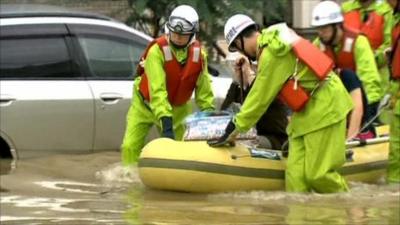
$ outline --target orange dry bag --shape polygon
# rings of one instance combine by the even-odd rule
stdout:
[[[297,112],[301,111],[303,109],[310,98],[309,94],[308,93],[301,85],[297,85],[297,88],[295,83],[296,81],[292,78],[286,82],[281,90],[279,95],[279,99],[283,102],[290,108],[294,111]]]

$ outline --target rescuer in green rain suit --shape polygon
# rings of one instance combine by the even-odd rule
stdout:
[[[168,33],[150,44],[141,62],[144,66],[142,73],[134,82],[134,88],[133,92],[132,103],[127,115],[127,124],[124,139],[122,145],[122,162],[125,167],[134,164],[137,160],[144,145],[146,137],[151,127],[155,124],[161,133],[162,137],[166,137],[178,140],[181,140],[185,131],[184,122],[185,117],[192,112],[190,98],[193,91],[195,94],[195,100],[201,111],[210,111],[214,110],[214,98],[212,90],[210,77],[207,68],[206,54],[200,50],[200,44],[196,48],[195,41],[195,34],[199,29],[197,12],[191,7],[186,5],[181,5],[174,9],[171,14],[167,23]],[[196,70],[192,68],[201,68]]]
[[[336,3],[332,1],[322,1],[314,7],[312,15],[311,25],[317,28],[318,36],[315,40],[314,43],[335,62],[335,66],[338,71],[350,70],[356,73],[358,78],[361,80],[363,89],[366,93],[367,103],[362,102],[360,93],[358,97],[357,94],[351,93],[356,107],[361,101],[361,106],[365,104],[363,112],[357,111],[353,112],[349,120],[349,132],[348,138],[354,138],[359,132],[370,131],[375,133],[373,126],[369,126],[364,131],[360,131],[360,127],[364,124],[360,122],[356,128],[353,120],[358,116],[363,116],[365,123],[369,122],[376,114],[376,107],[375,103],[379,103],[383,93],[381,78],[375,60],[374,54],[367,37],[362,34],[359,30],[349,28],[343,25],[343,17],[340,6]],[[348,83],[351,78],[345,77],[347,75],[341,75],[343,82],[348,82],[344,85],[348,87],[355,85]]]
[[[305,107],[293,114],[287,129],[289,137],[289,154],[285,178],[287,191],[296,192],[308,192],[313,190],[322,193],[342,192],[347,191],[348,187],[345,180],[337,171],[345,163],[346,116],[353,107],[351,99],[337,75],[331,70],[333,62],[308,41],[307,49],[314,48],[318,57],[311,59],[315,65],[323,59],[328,59],[331,64],[326,71],[326,77],[325,81],[320,81],[307,65],[298,61],[293,47],[298,40],[306,41],[301,38],[284,24],[277,24],[259,32],[254,21],[246,15],[238,14],[230,18],[225,25],[225,38],[228,43],[230,51],[239,51],[253,60],[258,59],[258,68],[255,82],[240,111],[228,125],[223,136],[218,141],[208,141],[209,146],[220,147],[232,145],[237,134],[248,130],[256,123],[293,74],[298,73],[293,90],[298,90],[300,85],[309,92],[315,90]],[[297,66],[300,72],[296,73]]]
[[[344,14],[345,20],[344,24],[350,27],[364,31],[365,24],[369,19],[373,20],[371,13],[375,12],[377,16],[383,18],[383,25],[376,24],[376,27],[371,27],[366,33],[367,37],[368,37],[375,52],[375,57],[379,68],[387,63],[385,55],[385,50],[391,46],[391,30],[393,21],[393,17],[391,8],[389,4],[384,0],[348,0],[342,4],[342,9]],[[354,27],[353,17],[349,17],[349,13],[355,12],[353,11],[358,11],[360,16],[359,20],[363,21],[360,27]],[[380,33],[381,38],[374,38],[372,33]],[[368,26],[374,26],[374,23],[368,23]]]
[[[361,31],[368,39],[374,52],[376,62],[381,78],[382,94],[386,94],[389,86],[389,74],[388,61],[385,53],[391,46],[391,33],[393,22],[393,16],[391,7],[386,0],[347,0],[342,5],[342,10],[344,17],[344,25],[350,28],[353,28]],[[377,112],[379,102],[383,95],[377,100],[374,98],[370,98],[369,90],[367,88],[366,90],[368,97],[368,103],[375,105],[375,111],[370,114],[375,115]],[[381,116],[382,119],[387,120],[383,117]]]

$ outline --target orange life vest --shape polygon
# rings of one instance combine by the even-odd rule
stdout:
[[[392,38],[393,50],[391,61],[392,59],[391,66],[391,74],[393,79],[400,79],[400,23],[398,23],[394,28],[392,32]]]
[[[145,60],[150,47],[155,44],[158,44],[163,53],[164,59],[165,60],[164,67],[166,75],[166,84],[168,95],[168,99],[171,105],[178,106],[186,103],[190,98],[195,88],[197,80],[203,68],[200,43],[197,41],[193,42],[188,48],[188,57],[186,63],[183,65],[180,64],[172,52],[165,36],[163,36],[156,39],[149,44],[142,56],[142,60]],[[148,79],[143,67],[139,65],[136,73],[142,76],[141,82],[139,88],[144,100],[151,101],[148,83]]]
[[[356,66],[354,58],[354,50],[355,42],[360,32],[356,30],[347,28],[344,28],[344,30],[342,42],[342,47],[338,53],[335,53],[333,49],[329,46],[323,45],[321,42],[320,47],[320,49],[332,59],[335,63],[335,67],[342,69],[350,69],[354,72],[356,70]]]
[[[295,54],[299,60],[307,66],[321,82],[327,77],[329,73],[333,68],[333,61],[325,54],[321,51],[314,45],[307,40],[302,38],[301,38],[293,44],[292,49]],[[279,94],[279,99],[288,105],[293,111],[298,112],[304,108],[308,101],[310,97],[319,85],[315,88],[311,94],[310,94],[298,83],[291,77],[283,86]]]
[[[367,21],[363,22],[361,16],[360,10],[354,10],[344,14],[344,25],[354,29],[359,30],[366,35],[371,45],[374,50],[378,48],[382,44],[384,40],[384,17],[373,11],[369,13]]]

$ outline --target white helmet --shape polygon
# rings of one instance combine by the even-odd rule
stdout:
[[[172,32],[182,34],[191,34],[195,33],[199,31],[199,18],[197,13],[195,9],[190,6],[186,5],[180,5],[173,10],[170,15],[167,23],[166,24],[167,28]]]
[[[252,25],[256,25],[256,23],[249,17],[245,15],[241,14],[237,14],[229,18],[225,24],[224,30],[224,34],[226,41],[227,42],[229,51],[234,51],[231,47],[232,44],[235,39],[243,30]]]
[[[312,18],[311,25],[317,27],[317,26],[321,26],[343,22],[343,17],[342,12],[340,7],[336,2],[330,1],[322,1],[315,6],[312,13]]]

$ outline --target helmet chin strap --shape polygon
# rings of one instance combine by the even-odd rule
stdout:
[[[183,45],[179,45],[173,42],[172,38],[171,37],[171,33],[168,34],[168,35],[170,42],[174,47],[178,49],[182,49],[188,46],[190,42],[191,42],[194,35],[194,33],[191,34],[188,41]]]

